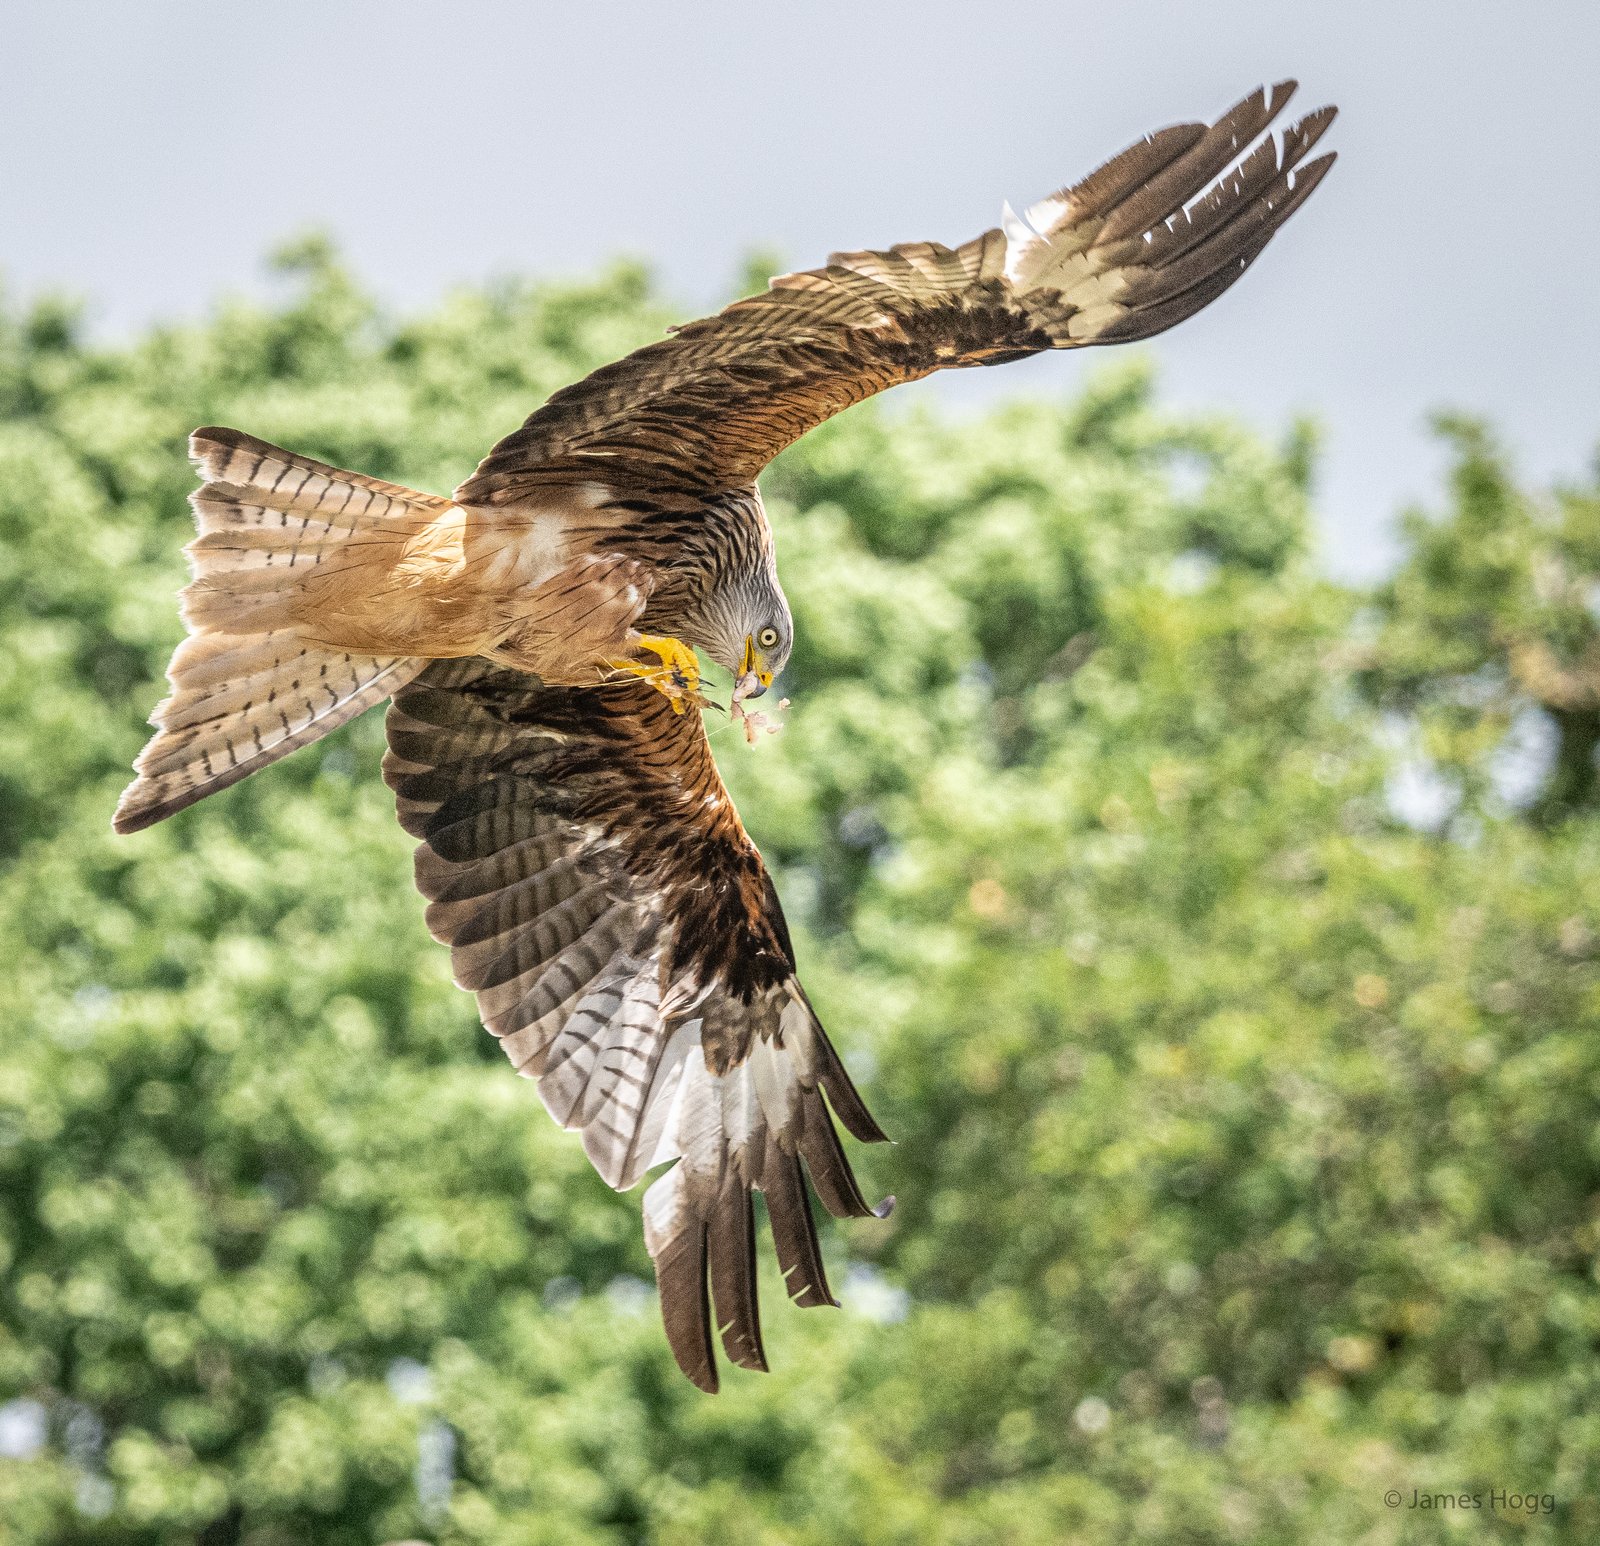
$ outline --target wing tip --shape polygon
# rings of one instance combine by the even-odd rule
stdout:
[[[736,1338],[735,1323],[731,1322],[726,1326],[719,1328],[718,1334],[722,1338],[725,1355],[731,1364],[752,1372],[771,1373],[764,1348],[759,1342],[753,1346],[739,1347],[736,1340],[730,1342],[730,1335]]]
[[[1339,151],[1330,150],[1308,162],[1303,163],[1294,170],[1296,189],[1304,181],[1308,179],[1312,180],[1313,186],[1324,177],[1338,159]]]
[[[703,1221],[686,1235],[681,1235],[654,1256],[662,1321],[670,1350],[681,1371],[698,1388],[709,1394],[718,1393],[720,1382],[713,1342],[708,1271],[708,1231]]]
[[[831,1289],[824,1279],[820,1284],[797,1266],[784,1273],[784,1286],[789,1299],[799,1308],[807,1309],[823,1307],[840,1308],[842,1303],[833,1296]]]

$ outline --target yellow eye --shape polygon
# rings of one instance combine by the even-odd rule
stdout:
[[[770,626],[761,629],[757,636],[756,642],[762,649],[771,649],[777,645],[779,636],[776,630]]]

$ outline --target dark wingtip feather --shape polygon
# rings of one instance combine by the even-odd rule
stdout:
[[[707,1281],[707,1235],[704,1226],[679,1236],[655,1261],[661,1310],[668,1343],[681,1370],[698,1388],[708,1393],[717,1393],[719,1382],[712,1339],[710,1298]]]
[[[1228,168],[1279,115],[1295,90],[1296,82],[1284,81],[1270,88],[1258,87],[1221,114],[1185,152],[1142,183],[1127,189],[1107,216],[1100,240],[1110,242],[1129,239],[1172,217],[1204,187]]]
[[[768,1369],[760,1330],[756,1280],[756,1252],[752,1194],[740,1177],[729,1176],[710,1227],[709,1246],[711,1288],[724,1351],[735,1365],[764,1372]]]
[[[775,1141],[770,1140],[761,1180],[773,1237],[788,1294],[799,1306],[838,1305],[831,1293],[824,1270],[815,1225],[798,1156],[784,1152]]]
[[[1294,175],[1294,194],[1300,199],[1306,197],[1328,172],[1338,159],[1338,152],[1330,151],[1296,168]]]
[[[861,1191],[830,1118],[821,1101],[813,1098],[806,1110],[800,1145],[814,1187],[825,1207],[836,1217],[867,1217],[873,1212]]]
[[[834,1112],[854,1138],[864,1142],[889,1142],[888,1136],[875,1121],[828,1038],[813,1014],[812,1018],[819,1051],[818,1080]]]
[[[1338,117],[1339,109],[1336,104],[1326,104],[1306,114],[1293,125],[1290,132],[1304,137],[1308,149]]]
[[[1270,140],[1251,155],[1231,181],[1217,186],[1200,202],[1194,215],[1159,232],[1145,282],[1132,294],[1126,315],[1094,336],[1094,343],[1116,343],[1152,337],[1195,314],[1231,287],[1321,182],[1338,157],[1332,151],[1306,163],[1301,159],[1334,119],[1335,110],[1324,107],[1286,131],[1282,164],[1272,155]]]

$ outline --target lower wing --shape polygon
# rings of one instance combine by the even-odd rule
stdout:
[[[789,1294],[801,1305],[830,1304],[806,1180],[836,1217],[872,1215],[842,1149],[829,1109],[861,1141],[883,1140],[799,987],[786,926],[771,881],[718,776],[697,711],[676,716],[662,694],[637,681],[581,691],[553,688],[477,659],[436,662],[394,696],[384,768],[404,827],[420,839],[416,873],[433,935],[451,946],[456,982],[475,992],[484,1022],[560,1124],[580,1130],[590,1159],[612,1187],[631,1188],[652,1166],[677,1161],[644,1195],[645,1226],[670,1344],[683,1371],[704,1390],[717,1389],[713,1323],[729,1358],[744,1367],[766,1368],[756,1304],[753,1192],[762,1191]]]

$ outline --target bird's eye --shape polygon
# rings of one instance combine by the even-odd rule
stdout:
[[[777,645],[779,637],[777,630],[769,626],[761,629],[757,636],[757,644],[764,649],[771,649]]]

